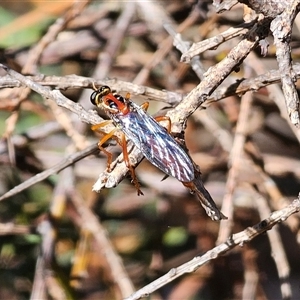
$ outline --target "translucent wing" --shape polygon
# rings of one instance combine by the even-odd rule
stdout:
[[[182,182],[191,182],[194,178],[194,170],[192,162],[186,153],[168,132],[140,107],[134,103],[130,101],[130,113],[126,114],[127,115],[119,114],[111,115],[111,117],[116,124],[125,134],[141,151],[150,162],[165,173],[176,178]]]

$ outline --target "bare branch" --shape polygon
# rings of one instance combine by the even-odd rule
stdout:
[[[223,243],[208,251],[203,255],[194,258],[190,261],[176,268],[171,269],[168,273],[149,284],[130,296],[125,300],[133,300],[140,299],[147,296],[168,283],[185,274],[193,272],[206,263],[217,258],[237,246],[243,246],[243,244],[249,242],[259,235],[269,230],[274,226],[286,220],[291,215],[300,211],[300,196],[292,202],[292,203],[283,209],[274,212],[270,214],[269,218],[263,220],[252,227],[249,227],[243,231],[232,235]]]
[[[291,48],[290,45],[292,30],[293,23],[295,18],[299,11],[300,7],[300,1],[294,0],[291,4],[286,7],[282,14],[278,15],[271,23],[271,28],[274,38],[274,43],[276,46],[276,54],[279,68],[281,76],[282,86],[283,91],[289,116],[291,121],[296,127],[300,127],[300,104],[298,94],[295,85],[296,80],[296,76],[292,68]]]

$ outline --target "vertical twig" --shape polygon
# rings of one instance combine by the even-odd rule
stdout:
[[[271,252],[277,269],[280,281],[280,285],[282,297],[285,300],[292,298],[292,291],[291,286],[289,281],[290,275],[290,269],[289,265],[280,235],[278,229],[278,227],[274,227],[273,230],[267,232],[270,243],[271,248]],[[271,211],[266,199],[257,193],[255,199],[259,214],[260,218],[264,218],[269,215]]]
[[[285,9],[282,13],[275,17],[271,24],[270,28],[273,34],[274,38],[274,43],[276,46],[276,52],[277,60],[281,76],[282,86],[283,92],[285,97],[286,105],[291,122],[293,124],[298,128],[300,125],[300,104],[298,94],[295,85],[296,77],[293,71],[292,67],[291,48],[290,44],[291,38],[292,28],[294,20],[299,11],[300,7],[300,0],[294,0]]]
[[[244,146],[248,130],[247,123],[251,109],[252,101],[252,93],[248,93],[242,97],[241,101],[240,112],[236,128],[236,132],[234,138],[232,149],[230,155],[229,164],[230,168],[226,185],[226,189],[221,210],[227,217],[228,215],[229,220],[221,223],[218,237],[217,244],[224,242],[228,237],[231,233],[232,228],[233,224],[233,194],[236,187],[239,173],[239,169],[242,163],[243,153]]]

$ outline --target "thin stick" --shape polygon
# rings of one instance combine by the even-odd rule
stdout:
[[[296,77],[293,71],[292,66],[291,47],[290,45],[292,32],[292,28],[294,20],[298,13],[300,9],[300,4],[299,0],[294,0],[288,5],[282,13],[277,16],[272,22],[270,28],[273,34],[274,39],[274,43],[276,46],[276,55],[279,68],[281,76],[282,85],[282,89],[284,94],[286,105],[290,119],[292,124],[299,128],[300,126],[300,104],[298,95],[297,90],[295,85]]]
[[[74,191],[70,191],[69,194],[71,200],[75,206],[78,213],[81,217],[82,221],[80,225],[82,229],[89,230],[93,235],[95,239],[99,246],[99,250],[103,256],[106,260],[110,268],[114,282],[119,288],[121,294],[123,298],[134,291],[133,285],[130,279],[120,258],[115,251],[108,237],[107,238],[108,234],[104,227],[100,224],[99,219],[91,210],[87,205],[87,203]]]
[[[164,90],[158,90],[153,88],[132,83],[116,79],[104,79],[104,80],[74,75],[68,75],[63,77],[57,76],[38,76],[28,77],[33,81],[44,86],[51,86],[63,90],[73,88],[91,88],[93,83],[97,86],[106,85],[110,86],[113,90],[130,92],[131,94],[143,96],[149,98],[153,101],[160,101],[174,106],[183,100],[184,94],[176,92]],[[249,91],[255,92],[264,87],[270,88],[268,87],[275,83],[279,83],[281,80],[280,72],[277,70],[273,70],[267,71],[262,67],[261,75],[248,79],[242,78],[228,84],[221,86],[209,96],[206,102],[202,106],[206,108],[213,102],[219,101],[227,97],[235,95],[241,95]],[[21,86],[21,82],[10,76],[4,76],[0,78],[0,86],[12,88]],[[296,62],[293,66],[293,71],[298,79],[300,76],[300,64]],[[258,64],[252,64],[253,69],[257,69],[258,66],[262,66],[261,62]],[[249,53],[249,58],[258,60],[253,53]],[[283,108],[279,107],[283,116],[285,107],[283,104]],[[274,99],[278,106],[281,100]]]
[[[271,249],[271,253],[277,253],[273,257],[281,284],[280,284],[282,299],[292,299],[292,290],[291,285],[288,279],[290,278],[290,269],[288,261],[286,254],[279,231],[278,227],[276,227],[272,230],[267,232],[268,237],[270,242]],[[266,217],[271,211],[269,206],[265,198],[260,195],[261,194],[256,193],[255,199],[257,208],[260,216],[262,218]]]
[[[55,174],[71,165],[85,157],[94,153],[98,150],[98,146],[95,144],[96,145],[92,145],[81,151],[71,155],[66,158],[59,163],[52,167],[34,176],[17,186],[10,190],[6,193],[0,197],[0,201],[4,200],[10,197],[15,195],[20,192],[37,183],[42,181],[52,175]]]
[[[247,123],[249,116],[252,103],[252,94],[248,93],[242,97],[241,106],[235,134],[232,149],[230,155],[230,160],[229,164],[231,164],[226,185],[226,190],[224,195],[221,209],[224,214],[228,217],[228,221],[224,222],[220,224],[219,234],[217,244],[225,241],[231,233],[231,231],[233,224],[233,212],[234,208],[233,201],[233,194],[237,184],[239,174],[239,170],[242,163],[244,145],[246,140],[247,130]]]
[[[243,246],[243,244],[250,241],[259,235],[269,230],[277,224],[287,219],[291,215],[300,211],[300,194],[291,204],[281,210],[275,211],[270,214],[269,218],[263,220],[252,227],[247,227],[244,231],[234,234],[223,243],[210,250],[203,255],[194,258],[188,262],[176,268],[171,269],[168,273],[159,278],[130,296],[125,300],[136,300],[145,297],[153,292],[184,274],[193,272],[206,263],[221,256],[223,254],[237,246]]]
[[[83,122],[90,124],[96,124],[100,123],[103,119],[96,114],[92,114],[87,112],[81,105],[70,100],[61,94],[61,92],[56,90],[52,90],[39,84],[35,82],[30,78],[23,75],[17,72],[2,64],[0,64],[0,67],[4,69],[8,74],[19,81],[24,85],[25,85],[41,95],[42,97],[47,98],[56,102],[59,106],[63,107],[76,114],[81,120]]]

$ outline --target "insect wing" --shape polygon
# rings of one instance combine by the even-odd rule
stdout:
[[[111,116],[113,120],[116,124],[125,134],[141,151],[148,160],[154,165],[167,174],[174,177],[183,182],[191,182],[194,178],[194,170],[192,162],[186,153],[174,139],[174,138],[169,135],[166,130],[141,108],[133,102],[129,103],[131,109],[129,113],[125,115],[120,114]]]

